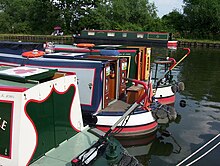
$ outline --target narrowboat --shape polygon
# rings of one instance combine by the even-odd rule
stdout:
[[[107,132],[112,125],[123,115],[126,110],[130,109],[130,105],[134,103],[140,97],[141,97],[144,92],[147,93],[149,89],[136,86],[133,85],[127,88],[126,81],[130,81],[132,83],[137,84],[141,84],[141,86],[145,87],[146,83],[136,80],[127,78],[127,59],[122,56],[109,56],[105,54],[104,56],[100,55],[74,55],[73,58],[82,59],[80,60],[101,61],[99,60],[106,61],[109,63],[108,69],[104,78],[105,82],[103,98],[104,104],[102,107],[97,110],[95,114],[97,118],[97,121],[95,125],[97,128],[105,132]],[[120,123],[115,130],[117,137],[132,136],[141,135],[153,132],[157,129],[157,122],[153,117],[151,111],[147,107],[144,109],[140,108],[132,108],[133,112],[130,117],[126,124]],[[73,57],[70,55],[56,53],[58,54],[48,54],[44,56],[48,58],[52,58],[67,59]],[[134,97],[136,92],[140,93]]]
[[[41,165],[48,166],[55,165],[59,166],[70,165],[76,165],[80,163],[83,165],[111,165],[123,165],[125,158],[129,158],[135,165],[139,164],[136,158],[130,156],[118,141],[96,129],[94,130],[83,124],[76,73],[66,73],[58,72],[57,69],[50,69],[22,66],[17,67],[5,66],[0,66],[0,121],[0,165],[9,166],[20,166],[29,165],[34,166]]]
[[[52,54],[47,54],[43,56],[39,57],[32,58],[20,55],[8,54],[0,54],[0,64],[4,65],[19,66],[30,66],[34,67],[55,68],[59,71],[68,73],[70,72],[74,72],[78,75],[77,80],[79,89],[81,106],[83,111],[83,117],[84,123],[89,124],[94,124],[97,120],[94,116],[98,117],[98,124],[103,127],[104,125],[103,131],[107,131],[116,121],[129,107],[132,103],[136,101],[141,94],[134,99],[131,97],[128,99],[125,94],[127,88],[126,83],[124,77],[126,78],[127,63],[125,58],[117,58],[97,60],[75,59],[75,56],[79,55],[79,53],[74,54],[60,53],[56,53]],[[149,132],[155,131],[157,128],[157,123],[151,112],[147,109],[143,110],[137,110],[132,107],[132,109],[136,112],[130,115],[129,123],[127,123],[128,129],[126,129],[126,125],[122,127],[120,123],[118,127],[125,129],[116,134],[119,136],[122,135],[124,136],[145,134]],[[105,108],[106,112],[111,112],[111,115],[106,113],[100,114]],[[116,109],[108,108],[112,106],[117,106]],[[102,120],[106,118],[110,119],[108,121]],[[111,70],[116,71],[112,74]],[[134,93],[131,90],[130,94]],[[32,54],[35,54],[34,50]]]
[[[117,56],[122,57],[127,59],[127,76],[128,78],[132,78],[140,80],[148,80],[150,71],[150,66],[151,48],[140,46],[132,46],[112,45],[101,45],[95,46],[91,48],[83,47],[78,47],[78,43],[76,46],[70,45],[66,45],[54,44],[50,43],[51,46],[46,47],[51,49],[48,49],[53,51],[47,51],[50,52],[55,52],[76,53],[84,53],[83,56],[75,56],[76,60],[78,58],[85,58],[91,55],[102,55],[107,56],[105,55],[113,56]],[[129,87],[132,84],[128,83]]]
[[[81,48],[76,46],[60,45],[56,45],[55,44],[54,49],[56,51],[61,50],[59,51],[75,52],[79,52],[86,53],[78,56],[75,56],[76,59],[87,59],[91,58],[96,59],[100,59],[107,58],[107,54],[110,56],[116,56],[123,57],[127,59],[127,74],[128,78],[133,78],[139,80],[149,81],[149,77],[152,70],[153,72],[153,68],[152,68],[155,63],[156,67],[156,71],[154,71],[152,80],[154,80],[154,98],[162,104],[173,104],[175,101],[175,94],[177,91],[173,92],[172,89],[175,85],[175,88],[180,86],[177,86],[178,83],[173,83],[175,82],[172,78],[173,85],[169,84],[168,85],[168,80],[162,87],[162,81],[159,87],[156,84],[156,80],[159,74],[158,65],[160,66],[165,65],[171,64],[175,61],[167,61],[167,62],[163,64],[161,63],[166,61],[155,61],[152,65],[151,62],[151,48],[149,48],[141,46],[133,46],[111,45],[97,45],[91,48]],[[131,87],[131,82],[128,82],[127,85]],[[171,79],[171,71],[169,74]],[[98,55],[105,55],[103,56],[96,56]],[[182,86],[182,83],[178,84]]]
[[[153,78],[150,78],[151,73],[153,70],[152,66],[153,66],[150,62],[151,49],[149,48],[138,46],[127,46],[127,48],[124,48],[120,47],[116,49],[110,48],[112,47],[105,45],[107,46],[95,46],[94,49],[100,49],[99,55],[105,55],[103,56],[98,56],[93,52],[92,51],[91,55],[86,54],[84,55],[76,56],[76,58],[91,59],[100,59],[107,58],[110,56],[115,56],[123,57],[127,58],[128,63],[128,67],[127,72],[129,76],[129,78],[134,78],[140,80],[146,81],[147,82],[151,82],[151,79],[154,80],[153,85],[154,99],[161,103],[162,104],[174,104],[175,100],[175,93],[179,91],[184,90],[184,84],[181,82],[176,82],[173,78],[171,71],[166,75],[166,78],[170,77],[170,79],[162,82],[162,80],[158,85],[157,81],[159,73],[158,66],[165,65],[165,73],[166,71],[168,66],[175,65],[173,64],[177,62],[172,58],[171,57],[169,61],[160,61],[158,60],[153,63],[156,65],[156,70],[154,75]],[[128,58],[122,54],[120,56],[120,50],[126,50],[129,49],[138,49],[138,53],[132,61]],[[130,86],[131,86],[131,83],[126,84]],[[114,53],[118,51],[117,55]],[[109,56],[106,55],[108,54]]]
[[[74,37],[74,43],[85,43],[104,44],[111,44],[136,45],[140,45],[150,47],[158,46],[161,47],[167,47],[168,45],[168,41],[172,40],[172,35],[171,33],[163,32],[152,32],[132,31],[127,31],[107,30],[82,30],[80,34]]]
[[[174,104],[175,100],[175,94],[178,92],[183,91],[185,87],[183,82],[177,82],[177,81],[173,79],[172,70],[185,58],[190,54],[190,49],[188,48],[182,48],[188,52],[177,62],[176,61],[174,58],[159,59],[154,61],[155,68],[154,68],[153,72],[152,77],[155,93],[154,98],[160,102],[160,103],[167,104]],[[163,70],[163,72],[160,71]]]

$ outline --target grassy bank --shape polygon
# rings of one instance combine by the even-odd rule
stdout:
[[[16,41],[33,42],[44,42],[51,41],[59,43],[73,43],[73,37],[70,35],[60,36],[44,35],[34,35],[18,34],[0,34],[0,40],[5,41]]]
[[[211,40],[207,40],[203,39],[205,40],[191,39],[184,39],[180,38],[182,39],[178,38],[175,40],[178,40],[180,42],[185,42],[196,43],[194,42],[199,43],[208,43],[206,44],[211,43],[209,44],[213,43],[216,44],[220,44],[220,41]]]

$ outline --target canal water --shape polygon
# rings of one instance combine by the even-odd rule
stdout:
[[[185,86],[185,90],[177,94],[174,106],[178,114],[178,116],[176,120],[167,124],[160,125],[159,130],[154,134],[140,138],[131,139],[126,141],[128,151],[134,155],[145,166],[151,166],[182,165],[186,165],[192,162],[192,165],[204,166],[209,165],[215,166],[220,165],[220,145],[218,145],[220,141],[220,135],[203,149],[197,153],[188,160],[180,164],[183,160],[199,149],[213,138],[220,133],[220,49],[198,48],[191,48],[191,54],[185,59],[174,69],[173,73],[178,81],[184,82]],[[170,52],[167,50],[157,50],[157,48],[152,48],[152,58],[156,58],[158,56],[167,56],[174,57],[177,61],[181,59],[186,52],[179,48],[175,51]],[[180,101],[184,101],[186,102],[186,107],[180,107]],[[202,158],[196,162],[197,158]]]

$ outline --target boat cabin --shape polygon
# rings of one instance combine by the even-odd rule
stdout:
[[[70,73],[66,74],[58,72],[56,69],[47,69],[32,67],[28,67],[24,66],[18,67],[1,66],[0,69],[0,143],[0,165],[8,166],[11,165],[21,166],[28,165],[43,156],[50,150],[58,146],[64,141],[71,138],[83,129],[83,123],[77,84],[77,79],[75,73]]]
[[[74,42],[77,43],[85,43],[104,44],[114,44],[133,45],[144,45],[150,47],[154,46],[167,47],[168,40],[171,40],[172,36],[172,34],[171,33],[163,32],[151,32],[131,31],[126,31],[108,30],[82,30],[79,36],[75,36],[74,38]]]

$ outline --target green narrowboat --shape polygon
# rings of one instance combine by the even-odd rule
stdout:
[[[137,166],[138,162],[134,157],[131,157],[118,141],[107,136],[102,138],[103,133],[97,130],[93,130],[87,126],[83,126],[82,114],[81,110],[77,84],[77,78],[75,73],[65,73],[59,72],[55,69],[49,69],[23,66],[17,67],[1,66],[0,69],[0,152],[0,165],[5,166],[23,166],[28,165],[37,166],[41,165],[48,166],[60,166],[73,165],[79,162],[83,165],[89,164],[92,165],[123,165],[123,158],[129,157]],[[88,150],[93,150],[97,147],[94,152],[89,152],[93,155],[88,158]]]
[[[167,47],[168,41],[172,39],[172,34],[167,32],[153,32],[133,31],[126,31],[108,30],[82,30],[80,34],[74,37],[74,42],[77,43],[85,43],[104,44],[114,44],[133,45],[144,45],[148,47],[156,46]]]

